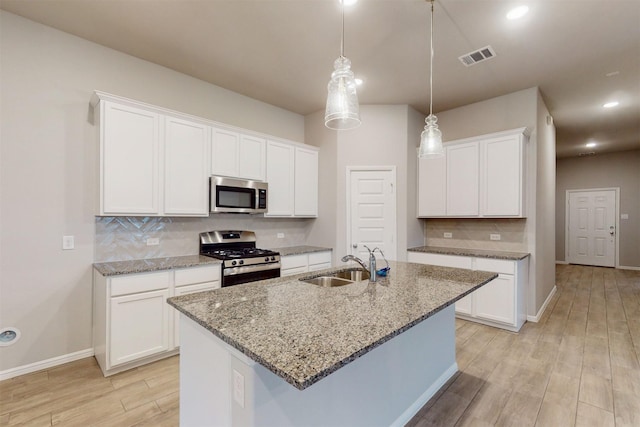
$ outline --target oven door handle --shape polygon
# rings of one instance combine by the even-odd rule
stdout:
[[[281,265],[279,261],[274,263],[264,264],[258,264],[245,266],[226,268],[223,269],[223,276],[229,276],[260,271],[265,271],[269,270],[280,269]]]

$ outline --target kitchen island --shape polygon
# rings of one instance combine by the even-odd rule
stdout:
[[[368,425],[404,425],[457,370],[455,359],[455,323],[453,303],[496,277],[494,273],[398,262],[391,262],[390,275],[373,283],[362,281],[339,287],[327,288],[299,281],[303,277],[317,276],[345,269],[340,267],[318,272],[262,281],[206,292],[170,298],[169,303],[181,312],[180,409],[182,426],[209,425],[239,426],[258,425]]]

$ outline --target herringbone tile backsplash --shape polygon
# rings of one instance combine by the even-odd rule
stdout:
[[[143,259],[197,254],[199,250],[199,233],[214,230],[250,230],[256,232],[258,248],[271,248],[292,246],[305,244],[313,220],[307,219],[264,218],[260,216],[224,214],[217,214],[206,218],[144,217],[96,217],[95,254],[95,262],[103,262],[138,259]],[[146,241],[150,238],[159,238],[159,245],[148,246]],[[285,233],[285,239],[277,239],[277,233]]]

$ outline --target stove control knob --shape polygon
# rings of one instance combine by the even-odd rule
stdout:
[[[275,256],[271,256],[271,261],[275,261]]]
[[[268,262],[269,261],[269,257],[265,257],[265,262]]]
[[[235,260],[230,263],[235,266],[237,263]]]
[[[244,260],[240,260],[239,263],[240,265],[244,264]]]

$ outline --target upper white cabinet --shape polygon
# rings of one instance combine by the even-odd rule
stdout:
[[[186,216],[197,215],[208,216],[209,212],[208,197],[208,186],[210,146],[210,128],[202,124],[171,117],[165,117],[164,125],[164,215]]]
[[[158,114],[136,107],[109,102],[102,102],[99,109],[100,153],[100,191],[99,210],[101,215],[118,215],[122,214],[143,215],[157,215],[159,211],[159,187],[160,119]]]
[[[296,147],[295,150],[295,181],[294,196],[294,215],[298,216],[317,217],[318,213],[318,151]]]
[[[434,159],[418,159],[418,217],[526,217],[525,202],[525,166],[526,142],[525,127],[493,134],[446,143],[444,158]]]
[[[479,157],[480,145],[474,142],[447,147],[446,154],[446,211],[448,216],[478,216],[479,212]]]
[[[265,139],[220,128],[213,128],[212,134],[212,155],[211,160],[212,174],[224,176],[262,181],[265,181]]]
[[[269,185],[268,212],[265,216],[278,217],[316,217],[318,210],[318,150],[309,146],[300,146],[278,141],[268,141],[267,144],[266,179]]]

